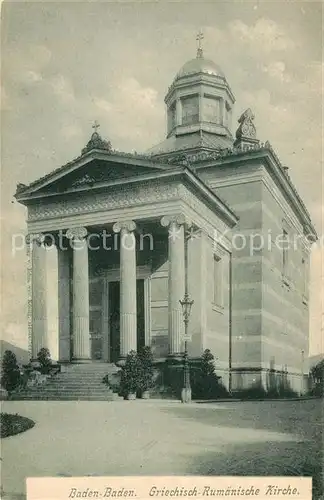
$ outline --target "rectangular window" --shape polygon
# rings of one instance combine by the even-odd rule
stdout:
[[[215,255],[214,254],[213,265],[213,304],[222,307],[223,305],[223,263],[220,257]]]
[[[214,97],[214,98],[204,96],[203,101],[203,121],[218,124],[222,123],[221,122],[220,101],[219,99]]]
[[[232,121],[232,110],[230,106],[226,100],[225,107],[224,125],[230,130],[231,129]]]
[[[302,259],[302,288],[303,300],[306,301],[308,297],[309,279],[309,262],[305,254]]]
[[[282,272],[284,276],[288,276],[287,270],[288,272],[288,257],[289,243],[289,239],[288,232],[284,229],[283,228],[282,239]]]
[[[194,124],[199,122],[199,103],[198,96],[191,96],[193,97],[188,97],[184,98],[181,100],[182,106],[182,125],[189,125]]]
[[[168,113],[168,132],[169,132],[175,127],[176,123],[176,103],[172,103],[174,104],[169,108]]]

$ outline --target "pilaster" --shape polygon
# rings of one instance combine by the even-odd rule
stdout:
[[[30,350],[31,358],[35,359],[39,351],[42,347],[47,347],[47,322],[46,291],[46,251],[44,243],[46,238],[41,234],[31,234],[27,236],[28,254],[30,261],[30,267],[28,271],[28,286],[30,296],[28,305],[30,336]]]

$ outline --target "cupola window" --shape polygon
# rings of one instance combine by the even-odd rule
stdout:
[[[228,128],[229,129],[231,129],[232,125],[232,110],[228,102],[226,100],[225,107],[225,113],[224,126]]]
[[[203,121],[212,123],[217,124],[221,124],[221,114],[220,99],[213,97],[209,97],[205,96],[203,99],[203,104],[202,119]]]
[[[191,97],[186,97],[182,99],[182,125],[189,125],[193,124],[198,123],[199,119],[199,103],[198,96],[189,96]]]
[[[168,111],[168,132],[170,132],[176,125],[176,103],[174,102],[171,106]]]

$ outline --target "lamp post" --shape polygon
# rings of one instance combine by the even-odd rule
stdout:
[[[188,342],[189,338],[188,333],[188,327],[189,319],[191,311],[191,308],[194,302],[193,300],[190,300],[189,294],[185,293],[183,300],[179,300],[182,307],[183,316],[185,329],[184,338],[184,385],[181,394],[181,399],[182,403],[190,403],[191,401],[190,371],[189,361],[188,356]]]
[[[304,351],[302,348],[301,353],[301,384],[300,395],[302,396],[304,392]]]
[[[181,392],[181,399],[182,403],[191,403],[190,370],[188,355],[188,343],[189,339],[188,330],[189,318],[191,313],[191,309],[194,302],[194,300],[191,300],[189,295],[188,288],[188,239],[189,238],[185,237],[185,247],[184,251],[185,269],[185,292],[183,300],[179,300],[182,308],[183,317],[184,325],[184,383],[183,388]],[[185,226],[185,236],[187,231],[186,224]]]

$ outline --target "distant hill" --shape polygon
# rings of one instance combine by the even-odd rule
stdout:
[[[27,364],[29,361],[30,356],[29,355],[28,351],[14,345],[4,340],[0,340],[0,358],[2,359],[4,351],[9,350],[13,352],[16,356],[18,364]]]

